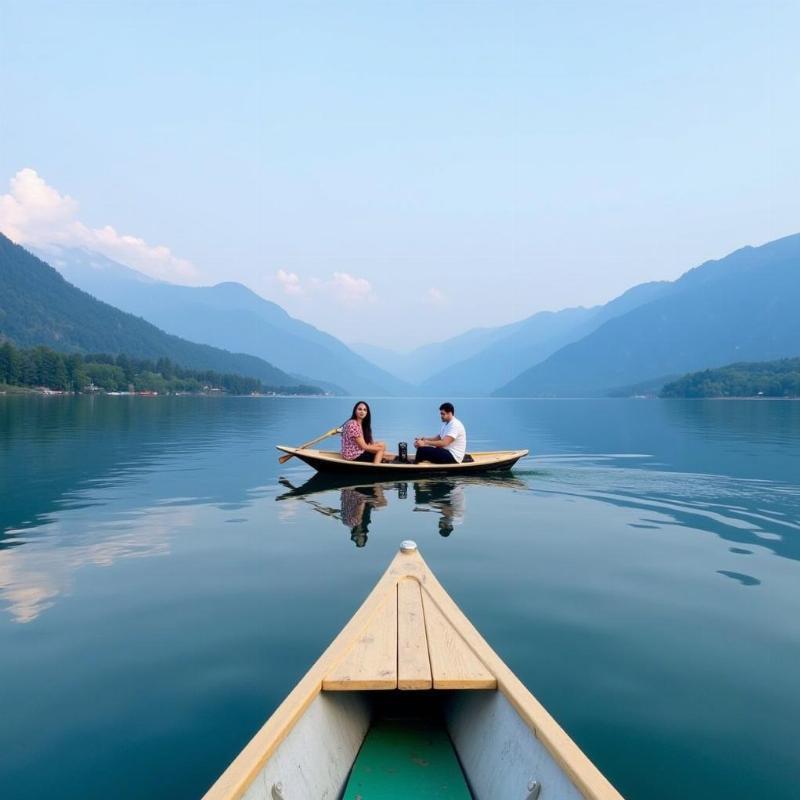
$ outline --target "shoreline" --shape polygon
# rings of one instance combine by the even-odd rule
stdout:
[[[168,393],[146,392],[108,392],[104,391],[86,392],[75,392],[63,390],[52,390],[45,387],[34,387],[0,384],[0,397],[5,396],[71,397],[94,397],[98,396],[113,397],[159,398],[168,397],[239,397],[262,398],[317,398],[321,395],[300,395],[273,393],[236,394],[231,394],[220,391],[200,392],[195,393],[189,392]]]

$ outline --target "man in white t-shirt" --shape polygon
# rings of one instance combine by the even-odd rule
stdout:
[[[450,402],[445,402],[439,407],[441,420],[443,424],[438,436],[430,438],[419,437],[415,439],[416,454],[415,463],[426,461],[436,463],[461,463],[465,456],[467,445],[466,432],[464,426],[454,415],[455,408]]]

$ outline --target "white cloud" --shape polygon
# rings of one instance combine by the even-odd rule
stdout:
[[[61,194],[47,183],[33,168],[21,169],[10,181],[8,194],[0,195],[0,230],[18,244],[34,246],[45,250],[61,247],[80,247],[95,251],[155,278],[183,282],[196,282],[199,277],[197,268],[188,260],[176,257],[167,246],[149,244],[139,237],[118,233],[110,224],[100,228],[89,228],[78,219],[79,204],[72,197]]]
[[[291,295],[300,295],[305,292],[301,284],[299,276],[295,273],[289,272],[279,269],[276,275],[277,280],[285,293]]]
[[[328,279],[322,279],[314,277],[303,279],[295,273],[279,269],[275,275],[275,280],[286,295],[311,297],[324,293],[334,297],[342,304],[352,306],[374,301],[376,297],[372,285],[367,279],[355,276],[345,272],[336,272]]]
[[[368,302],[374,300],[374,295],[372,287],[369,281],[343,272],[335,272],[330,284],[336,294],[343,303],[350,305],[357,305],[364,302]]]
[[[424,302],[430,305],[439,306],[445,305],[447,303],[447,299],[440,289],[431,286],[427,291],[424,297]]]

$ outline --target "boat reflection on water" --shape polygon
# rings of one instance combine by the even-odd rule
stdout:
[[[358,548],[366,545],[370,527],[373,523],[373,512],[389,505],[389,499],[394,495],[399,502],[413,502],[412,512],[436,514],[438,534],[448,537],[465,519],[465,490],[468,485],[492,486],[523,490],[529,488],[525,482],[510,475],[428,478],[411,481],[390,481],[353,483],[351,478],[315,474],[301,486],[294,486],[286,477],[278,480],[288,491],[277,496],[276,500],[302,500],[319,513],[337,520],[350,529],[350,538]],[[338,491],[338,506],[331,504],[333,494]]]

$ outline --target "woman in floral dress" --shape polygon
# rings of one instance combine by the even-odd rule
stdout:
[[[386,454],[386,446],[384,442],[374,442],[372,437],[370,408],[366,402],[360,401],[354,405],[350,419],[342,427],[341,454],[344,459],[351,461],[371,462],[376,464],[393,459],[393,454]]]

